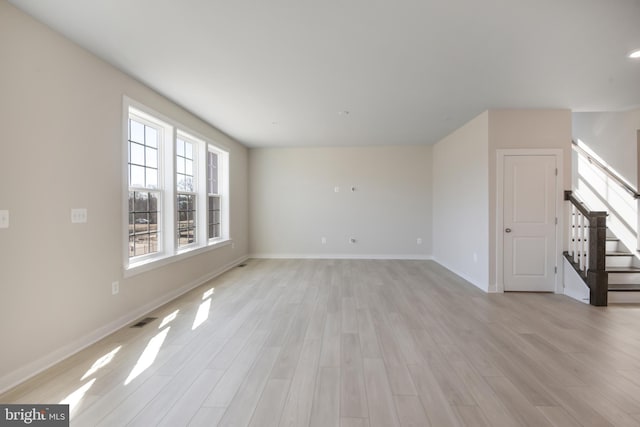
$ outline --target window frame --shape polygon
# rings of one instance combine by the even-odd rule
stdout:
[[[229,233],[229,186],[229,150],[222,144],[202,135],[150,108],[123,95],[123,112],[122,116],[123,130],[123,201],[122,218],[123,228],[123,263],[124,277],[128,277],[217,248],[223,247],[232,243]],[[158,189],[152,189],[135,187],[136,191],[161,192],[158,204],[158,252],[133,257],[129,257],[129,189],[129,135],[129,116],[144,120],[144,123],[162,131],[158,133]],[[191,194],[195,195],[196,209],[194,242],[182,246],[178,244],[178,196],[176,156],[178,138],[194,143],[194,178],[197,186]],[[210,150],[218,154],[219,172],[219,186],[221,216],[220,238],[208,239],[208,209],[207,160]],[[225,164],[220,169],[221,159]]]

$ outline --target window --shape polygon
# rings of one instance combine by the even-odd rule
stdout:
[[[195,170],[195,159],[197,148],[197,144],[182,137],[178,137],[176,144],[176,183],[177,205],[177,224],[176,228],[177,232],[178,248],[188,245],[197,243],[197,176]]]
[[[125,125],[127,162],[126,209],[126,234],[127,254],[125,258],[125,269],[135,268],[177,256],[185,256],[229,241],[228,200],[228,152],[216,144],[165,117],[158,114],[125,98]]]
[[[160,129],[134,114],[130,114],[128,121],[128,224],[128,237],[129,257],[139,257],[160,252],[159,237],[161,232],[159,225],[159,201],[161,197],[161,192],[159,186],[159,171],[158,156],[160,143],[159,139]]]
[[[208,226],[207,231],[207,235],[209,239],[215,239],[220,237],[221,206],[220,202],[218,168],[218,153],[209,148],[207,155],[207,206],[208,204],[207,221]]]

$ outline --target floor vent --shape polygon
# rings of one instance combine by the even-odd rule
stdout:
[[[157,319],[156,317],[147,317],[143,319],[131,326],[133,328],[141,328],[145,326],[147,324]]]

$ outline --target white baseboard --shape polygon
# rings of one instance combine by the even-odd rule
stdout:
[[[436,258],[433,258],[435,262],[436,262],[453,273],[485,292],[489,293],[489,288],[488,283],[483,285],[479,284],[476,280],[468,276],[464,273],[457,271],[456,269]]]
[[[412,254],[341,254],[301,254],[259,253],[257,254],[251,254],[249,258],[264,259],[332,259],[377,260],[433,260],[432,255]]]
[[[109,335],[126,326],[135,320],[216,277],[247,260],[249,256],[243,256],[230,263],[191,282],[167,294],[161,296],[129,313],[78,339],[58,349],[39,359],[29,363],[0,378],[0,394],[31,378],[67,358],[79,352]]]

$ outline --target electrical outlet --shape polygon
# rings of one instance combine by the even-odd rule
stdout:
[[[9,228],[9,211],[7,210],[1,210],[0,213],[0,228]]]
[[[321,239],[321,243],[324,244],[326,244],[327,240],[325,237],[322,237]]]
[[[340,191],[340,187],[339,186],[335,186],[334,188],[334,192],[337,193]]]
[[[111,285],[112,291],[112,295],[115,295],[119,293],[119,281],[113,281]]]
[[[417,245],[422,245],[422,238],[417,238]]]
[[[74,223],[86,223],[87,221],[87,209],[83,208],[73,208],[75,209],[71,209],[71,222]]]

